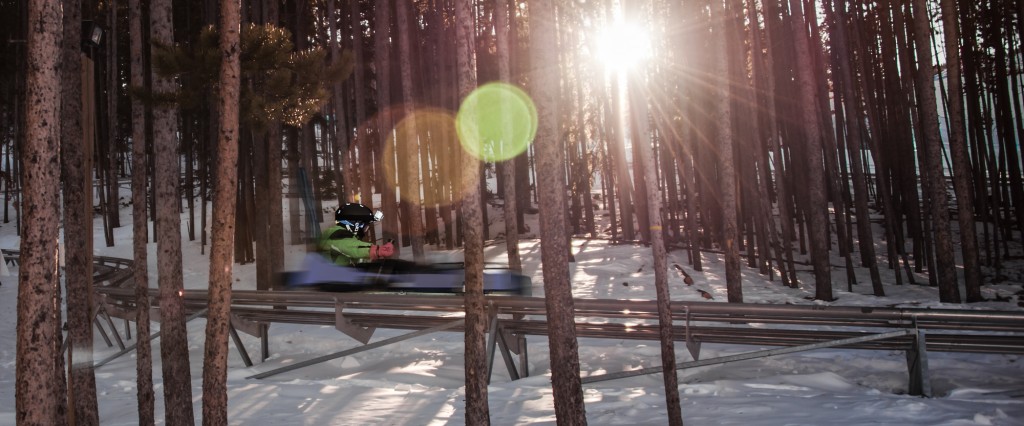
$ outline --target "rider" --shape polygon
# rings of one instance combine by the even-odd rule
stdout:
[[[368,244],[362,240],[369,225],[380,220],[383,214],[379,210],[375,213],[365,206],[357,203],[347,203],[336,210],[336,225],[329,228],[322,233],[318,243],[318,249],[325,253],[336,265],[349,266],[369,260],[375,260],[392,256],[395,250],[394,244],[390,241],[382,245]]]

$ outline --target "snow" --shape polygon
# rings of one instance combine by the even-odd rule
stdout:
[[[907,396],[908,378],[905,353],[898,351],[869,351],[832,348],[689,369],[678,372],[682,411],[686,425],[1024,425],[1024,363],[1019,356],[929,352],[929,363],[934,398]],[[449,332],[435,333],[260,380],[246,378],[288,364],[359,346],[358,342],[329,327],[274,324],[270,329],[270,359],[247,369],[231,343],[228,384],[230,424],[245,425],[464,425],[463,335]],[[604,239],[574,239],[573,291],[576,298],[654,299],[654,274],[650,248],[636,245],[613,245]],[[546,338],[531,335],[528,341],[530,377],[512,381],[499,358],[487,396],[493,425],[555,424]],[[596,425],[658,425],[666,422],[663,380],[656,374],[583,385],[588,423]],[[653,341],[580,338],[578,344],[582,375],[589,375],[660,366],[660,347]],[[96,370],[100,420],[103,425],[132,425],[137,423],[135,357],[124,356]],[[0,425],[14,425],[14,411],[17,269],[12,267],[13,275],[0,278]],[[847,293],[844,269],[833,268],[835,305],[963,308],[939,302],[935,287],[886,285],[887,298],[874,298],[866,271],[857,269],[859,284]],[[683,250],[669,252],[669,281],[673,300],[702,301],[701,289],[723,304],[726,298],[723,261],[719,254],[704,252],[704,272],[693,271]],[[810,267],[800,268],[801,289],[789,289],[743,265],[744,302],[812,304],[813,288]],[[1020,310],[1023,265],[1018,261],[1002,272],[1009,280],[984,286],[985,298],[1010,297],[1010,302],[987,302],[963,306],[973,309]],[[202,363],[205,321],[198,319],[188,323],[195,417],[201,421]],[[206,288],[209,265],[198,241],[184,241],[185,288]],[[131,258],[131,214],[122,213],[123,226],[115,230],[116,246],[104,247],[101,218],[96,221],[96,253],[108,256]],[[533,295],[543,295],[539,241],[534,234],[524,234],[520,246],[525,272],[534,282]],[[703,359],[768,348],[704,343],[700,353]],[[255,265],[234,265],[235,289],[255,289]],[[0,248],[18,249],[13,222],[0,226]],[[159,362],[153,368],[156,387],[156,418],[163,425],[164,410]],[[504,241],[490,243],[485,251],[487,262],[505,263]],[[301,246],[289,246],[286,269],[298,269],[304,252]],[[97,333],[94,358],[103,359],[119,350],[107,346]],[[397,336],[409,331],[377,329],[371,342]],[[259,356],[259,339],[241,335],[249,354]],[[150,244],[150,283],[156,284],[155,244]],[[682,344],[676,345],[678,362],[692,360]],[[431,259],[457,259],[458,253],[433,252]],[[692,286],[685,285],[676,263],[695,279]],[[894,282],[891,270],[881,269],[887,283]],[[154,342],[153,354],[159,356],[159,341]]]

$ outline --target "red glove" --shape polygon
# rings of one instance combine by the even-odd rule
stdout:
[[[371,260],[375,260],[381,258],[389,257],[395,254],[395,248],[392,242],[388,242],[382,245],[371,245],[370,250],[370,256]]]

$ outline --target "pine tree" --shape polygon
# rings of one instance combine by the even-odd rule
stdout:
[[[538,193],[540,210],[541,248],[550,354],[552,368],[552,383],[556,418],[559,424],[574,425],[586,424],[574,315],[574,306],[568,272],[568,256],[570,252],[566,230],[565,209],[564,154],[560,142],[559,104],[558,100],[559,74],[556,22],[556,8],[552,1],[530,4],[531,23],[532,81],[531,89],[539,120],[535,143]]]
[[[60,73],[62,9],[59,0],[29,0],[27,46],[26,137],[22,152],[23,208],[25,218],[20,248],[15,392],[17,424],[61,424],[66,421],[57,408],[62,403],[58,389],[62,384],[54,368],[54,360],[60,355],[54,342],[59,328],[54,312],[58,282],[57,243],[59,216],[58,200],[59,182],[60,97],[61,77]]]
[[[466,325],[465,341],[466,424],[490,425],[487,388],[489,376],[485,335],[487,331],[487,314],[483,293],[483,242],[483,221],[480,184],[480,160],[470,155],[464,155],[460,172],[461,214],[464,218],[465,294]],[[477,86],[477,68],[472,0],[459,0],[455,2],[456,24],[456,53],[459,98],[464,100]]]
[[[90,111],[85,117],[94,118],[95,104],[83,104],[83,84],[94,85],[83,77],[83,70],[88,77],[93,75],[93,58],[83,59],[81,28],[82,9],[79,1],[65,1],[61,113],[62,126],[61,149],[64,210],[64,240],[66,251],[65,286],[67,293],[67,317],[70,355],[72,362],[83,367],[72,369],[69,374],[69,393],[74,420],[90,424],[98,423],[95,376],[91,366],[93,357],[92,290],[93,261],[92,244],[93,235],[92,174],[90,169],[93,138],[89,131],[95,126],[94,122],[84,123],[83,111]],[[96,93],[91,89],[85,93]]]
[[[219,76],[218,106],[219,126],[217,146],[216,184],[213,203],[212,242],[209,275],[209,296],[203,376],[203,425],[228,425],[227,371],[228,339],[230,320],[233,239],[235,228],[235,213],[238,155],[240,70],[240,14],[239,3],[234,0],[221,0],[220,40],[219,51],[222,57]]]
[[[179,164],[177,108],[172,103],[162,102],[153,107],[154,169],[155,226],[157,238],[157,261],[161,324],[161,351],[166,423],[175,425],[194,424],[194,414],[192,404],[192,390],[184,303],[180,295],[183,290],[182,253],[179,206],[180,195],[179,190],[180,171]],[[173,38],[171,7],[170,0],[151,0],[150,13],[152,40],[155,44],[169,45]],[[153,91],[159,95],[174,92],[176,84],[172,78],[157,73],[153,77]]]
[[[146,124],[145,107],[140,99],[134,98],[132,102],[132,161],[135,166],[132,172],[132,187],[133,257],[136,265],[148,265],[148,229],[149,217],[147,213],[148,173]],[[138,419],[139,425],[153,425],[155,421],[154,407],[155,401],[152,373],[152,347],[150,343],[150,302],[148,268],[135,267],[133,273],[137,309],[136,314],[136,346]],[[129,11],[130,57],[130,81],[132,86],[141,88],[144,84],[143,45],[141,0],[130,0],[128,5]]]

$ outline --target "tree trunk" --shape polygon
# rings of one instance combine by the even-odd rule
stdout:
[[[93,60],[82,55],[81,18],[82,14],[80,1],[65,1],[61,111],[62,125],[61,150],[64,197],[64,242],[66,262],[65,286],[67,293],[67,320],[70,357],[83,367],[71,369],[67,391],[72,411],[71,420],[88,424],[98,423],[95,376],[93,368],[92,291],[93,254],[92,250],[93,226],[91,157],[95,116],[95,99],[92,95],[83,100],[83,94],[93,95],[95,90],[85,90],[83,85],[93,88]]]
[[[254,228],[262,231],[254,232],[254,251],[256,266],[256,290],[271,290],[274,286],[274,272],[272,268],[269,225],[270,207],[269,189],[272,184],[267,175],[268,170],[269,132],[253,130],[240,130],[239,138],[238,163],[244,162],[247,157],[251,158],[253,169],[261,172],[245,178],[239,177],[239,191],[252,187],[254,192],[254,201],[257,207],[253,213]],[[250,149],[243,149],[243,145],[248,145]]]
[[[982,223],[986,264],[991,264],[992,254],[992,247],[989,229],[991,222],[990,204],[985,187],[985,163],[982,159],[982,144],[986,139],[984,121],[981,117],[981,92],[978,79],[977,48],[978,44],[975,5],[970,1],[960,1],[957,22],[964,36],[957,38],[963,40],[962,55],[958,56],[962,65],[963,84],[966,97],[965,107],[966,123],[964,132],[965,142],[970,147],[969,165],[973,178],[973,200]],[[974,279],[968,277],[965,270],[965,282]],[[968,299],[970,299],[972,290],[968,287]],[[947,55],[948,61],[952,61],[953,57]],[[954,158],[954,174],[956,166]],[[950,83],[950,90],[954,89]],[[961,72],[958,66],[957,73]],[[960,197],[958,192],[958,203]]]
[[[106,141],[107,147],[105,162],[106,197],[107,203],[104,211],[107,216],[105,231],[106,243],[107,247],[114,247],[114,228],[120,227],[119,202],[119,186],[117,169],[119,151],[118,122],[120,116],[118,109],[118,96],[120,92],[120,76],[118,54],[118,0],[111,0],[107,6],[108,10],[108,15],[107,19],[109,24],[107,40],[108,76],[108,123],[110,135]]]
[[[180,296],[183,286],[179,193],[178,188],[180,175],[177,136],[177,110],[169,104],[157,104],[153,108],[154,153],[155,157],[154,194],[156,201],[156,218],[159,285],[160,290],[161,356],[163,373],[166,422],[173,425],[194,424],[191,379],[184,305]],[[173,31],[170,0],[152,0],[150,4],[151,31],[154,44],[169,45],[173,43]],[[171,78],[153,74],[153,90],[157,93],[167,93],[175,90],[175,83]]]
[[[394,171],[394,158],[385,156],[382,148],[393,132],[393,120],[391,108],[392,99],[391,92],[391,72],[392,64],[390,39],[392,38],[391,23],[391,0],[383,0],[374,4],[375,16],[374,20],[376,28],[374,32],[375,40],[375,77],[378,97],[377,102],[378,111],[377,120],[378,129],[377,134],[378,139],[375,149],[375,167],[378,172],[375,181],[380,182],[378,188],[381,195],[381,207],[386,213],[383,220],[382,235],[385,240],[394,240],[398,238],[399,226],[394,188],[387,184],[388,174]],[[396,255],[402,246],[396,242]]]
[[[155,402],[152,373],[152,349],[150,341],[150,307],[148,267],[138,267],[142,265],[148,265],[148,231],[147,196],[148,192],[147,141],[145,119],[145,107],[140,99],[132,97],[132,202],[133,258],[136,266],[133,270],[133,279],[135,284],[136,312],[136,349],[138,424],[144,426],[155,424],[154,406]],[[130,84],[135,87],[145,87],[144,72],[142,19],[141,0],[129,0],[130,72]]]
[[[269,264],[269,274],[272,280],[271,288],[280,289],[281,285],[280,281],[272,279],[284,268],[284,241],[283,190],[282,181],[283,177],[282,162],[282,131],[280,123],[271,123],[268,127],[265,144],[266,167],[264,176],[267,193],[266,198],[268,202],[266,206],[267,220],[267,240],[266,253]],[[277,25],[279,20],[279,6],[278,0],[262,0],[263,22],[267,24]]]
[[[823,158],[821,140],[820,118],[817,111],[817,99],[813,73],[814,69],[811,56],[809,36],[799,0],[789,0],[792,11],[791,30],[795,38],[796,62],[799,96],[799,103],[803,124],[803,137],[806,145],[807,185],[809,199],[807,204],[811,238],[811,255],[815,278],[815,300],[832,301],[832,295],[828,240],[827,199],[825,193],[825,176],[823,170]]]
[[[701,244],[697,220],[700,210],[697,202],[699,182],[696,164],[694,164],[694,147],[699,138],[696,114],[692,114],[696,117],[692,120],[683,120],[684,125],[680,136],[691,143],[681,143],[681,157],[680,174],[686,202],[685,236],[687,244],[690,263],[695,271],[702,271]],[[678,16],[682,21],[680,37],[673,41],[687,47],[690,40],[700,40],[695,45],[702,46],[701,29],[704,19],[697,17],[700,13],[695,3],[685,3],[684,8]],[[704,49],[692,48],[681,53],[681,64],[685,75],[690,76],[702,70],[706,56],[701,53]],[[696,100],[701,97],[702,89],[692,85],[680,84],[681,91],[680,99],[687,101],[682,113],[686,114],[697,111]]]
[[[521,271],[522,264],[518,248],[519,236],[516,220],[517,215],[516,172],[513,159],[507,159],[498,165],[502,176],[503,208],[505,229],[506,247],[508,255],[509,268],[514,271]],[[511,84],[511,71],[509,61],[509,0],[495,0],[494,4],[496,20],[495,25],[499,74],[499,80]]]
[[[939,285],[940,301],[944,303],[961,303],[960,299],[952,243],[948,203],[945,187],[945,180],[941,159],[942,140],[940,136],[933,77],[935,73],[929,41],[931,34],[929,18],[924,0],[914,0],[915,47],[918,59],[917,80],[920,112],[923,131],[922,138],[918,139],[918,146],[922,146],[926,163],[922,165],[927,170],[931,184],[924,187],[929,190],[932,206],[931,210],[934,223],[934,235],[936,255],[935,270]]]
[[[237,181],[246,183],[236,187],[235,192],[236,201],[232,204],[235,208],[233,219],[234,232],[232,248],[233,261],[244,265],[253,262],[256,258],[253,244],[254,238],[253,231],[261,225],[256,220],[253,182],[257,179],[254,175],[255,161],[251,137],[241,139],[236,137],[237,145],[236,152],[245,153],[234,160],[237,169],[234,173]],[[214,143],[212,156],[214,161],[208,163],[211,169],[208,173],[212,176],[217,176],[220,162],[220,153]],[[221,130],[218,124],[222,119],[218,118],[210,124],[218,136],[210,139],[215,141],[219,139]],[[217,179],[212,178],[213,192],[216,192]],[[260,283],[257,277],[257,290]],[[211,241],[213,237],[211,228]],[[219,111],[215,116],[219,117]]]
[[[981,274],[975,220],[972,171],[967,147],[962,80],[961,71],[959,19],[955,0],[941,0],[943,27],[946,48],[947,78],[950,97],[948,115],[950,123],[949,130],[949,143],[953,166],[953,180],[957,205],[962,257],[964,264],[964,277],[967,302],[978,302],[983,300],[981,293]],[[1018,1],[1018,6],[1024,4]]]
[[[57,244],[59,217],[58,193],[60,184],[59,161],[61,79],[60,73],[62,10],[59,0],[29,0],[28,5],[26,109],[24,146],[22,152],[23,209],[25,217],[20,249],[15,393],[16,424],[64,424],[66,420],[59,408],[63,402],[59,388],[63,387],[54,368],[54,360],[60,355],[54,342],[58,337],[59,321],[54,315],[58,284]]]
[[[905,15],[903,6],[910,7],[909,2],[892,2],[891,9],[894,16],[892,24],[886,21],[886,25],[895,24],[892,32],[897,46],[892,49],[892,55],[898,55],[898,61],[893,61],[891,66],[884,75],[900,77],[887,79],[891,86],[887,87],[892,117],[890,124],[890,135],[894,140],[890,143],[889,156],[892,160],[888,165],[897,211],[906,215],[906,222],[899,216],[894,216],[897,224],[906,228],[905,234],[913,240],[914,268],[920,273],[930,257],[925,254],[932,234],[922,231],[930,228],[928,216],[922,213],[922,196],[919,192],[918,171],[915,167],[898,167],[904,164],[921,164],[923,159],[914,157],[914,131],[919,128],[919,117],[914,114],[911,105],[914,98],[914,71],[916,64],[911,60],[913,47],[907,39],[907,26],[912,24]],[[919,172],[926,173],[927,167],[921,167]],[[908,273],[909,279],[913,282],[912,275]],[[922,149],[919,154],[924,155]]]
[[[865,31],[866,24],[862,26],[859,21],[853,20],[853,33],[861,36],[851,39],[854,52],[866,52],[858,56],[858,66],[865,74],[864,81],[866,85],[863,96],[869,122],[875,124],[866,128],[865,140],[868,144],[875,173],[876,201],[881,203],[884,222],[887,255],[890,269],[894,269],[896,285],[902,285],[902,274],[900,270],[900,258],[904,258],[904,267],[909,268],[903,244],[901,226],[897,217],[898,213],[892,195],[890,173],[888,167],[889,153],[881,150],[878,142],[886,136],[884,118],[887,110],[886,105],[879,105],[882,101],[881,95],[887,86],[880,81],[880,73],[886,69],[885,63],[893,62],[889,59],[885,59],[881,68],[871,65],[872,53],[876,55],[886,52],[884,43],[880,52],[868,52],[864,47],[875,43],[868,39],[870,31]],[[912,279],[912,275],[907,274]]]
[[[235,222],[235,204],[237,191],[240,79],[240,4],[235,0],[222,0],[219,30],[219,48],[221,56],[218,99],[219,123],[215,176],[216,185],[213,202],[213,215],[209,280],[209,295],[203,375],[203,425],[228,425],[228,401],[226,385],[232,278],[232,258]]]
[[[1002,39],[1003,29],[992,29],[984,32],[988,39],[986,45],[995,50],[989,66],[993,73],[988,76],[993,80],[990,96],[992,104],[989,116],[994,116],[997,136],[993,138],[992,155],[997,165],[993,165],[991,169],[998,172],[993,175],[993,179],[997,179],[993,186],[993,194],[1000,194],[996,198],[1003,211],[1003,219],[1002,235],[1004,258],[1009,256],[1006,242],[1012,239],[1013,226],[1016,222],[1017,229],[1024,229],[1024,188],[1018,150],[1019,140],[1015,137],[1017,130],[1013,123],[1013,103],[1011,94],[1008,53],[1011,57],[1014,52],[1008,52]],[[990,15],[1001,15],[1002,8],[994,7],[986,11],[990,16],[981,19],[990,19],[992,23],[1000,20]]]
[[[188,241],[194,241],[196,237],[196,207],[195,203],[196,187],[196,172],[195,167],[197,151],[205,147],[207,143],[199,142],[199,138],[205,138],[204,130],[210,128],[209,124],[202,124],[194,122],[190,116],[199,118],[203,113],[189,113],[182,120],[182,144],[181,151],[185,158],[183,162],[185,168],[182,179],[184,184],[183,193],[188,194],[184,199],[188,216],[186,227]],[[205,191],[200,191],[200,211],[205,207]],[[216,113],[210,113],[209,117],[214,118]],[[205,250],[205,237],[202,246]],[[202,187],[204,183],[199,185]]]
[[[633,210],[634,204],[632,199],[633,187],[626,160],[625,140],[625,131],[622,118],[624,113],[621,97],[621,90],[613,81],[611,92],[612,99],[611,104],[611,115],[614,122],[613,127],[614,131],[613,137],[610,141],[611,146],[612,164],[614,172],[618,201],[621,211],[619,218],[622,230],[622,240],[632,241],[636,238],[633,220]]]
[[[372,150],[370,146],[369,127],[365,123],[367,119],[366,88],[370,85],[366,76],[364,62],[365,58],[362,22],[363,18],[360,12],[359,2],[349,2],[353,42],[354,61],[356,65],[354,69],[355,120],[357,124],[355,138],[353,142],[358,152],[358,158],[353,158],[353,166],[357,165],[361,166],[352,172],[358,175],[358,183],[354,182],[350,185],[358,185],[358,201],[372,209],[374,208],[372,192],[373,164]]]
[[[540,2],[530,4],[531,35],[533,98],[536,104],[539,121],[535,144],[537,151],[537,186],[539,195],[541,248],[552,373],[552,381],[556,419],[559,424],[584,425],[586,420],[582,386],[579,374],[580,367],[574,317],[574,307],[568,272],[568,256],[570,249],[566,236],[564,207],[565,202],[564,155],[559,143],[561,133],[558,118],[559,75],[550,66],[558,62],[556,26],[556,8],[553,2]]]
[[[767,54],[762,54],[761,36],[756,25],[751,26],[752,60],[752,70],[755,74],[755,87],[756,107],[765,109],[764,124],[767,128],[762,164],[763,169],[762,174],[763,183],[758,190],[764,216],[765,226],[769,229],[770,243],[776,254],[782,285],[791,286],[795,284],[790,281],[788,272],[792,267],[792,249],[791,242],[784,234],[780,237],[777,225],[771,210],[772,194],[777,201],[780,218],[784,231],[789,219],[787,205],[782,202],[784,186],[782,185],[781,172],[782,166],[779,160],[781,156],[778,140],[778,128],[775,105],[775,98],[774,64],[773,60],[774,50],[770,19],[772,10],[766,5],[763,14],[765,20],[764,38],[769,48]],[[756,11],[751,1],[749,9],[750,22],[758,22]],[[773,187],[773,182],[780,184]]]
[[[274,277],[284,269],[284,239],[283,192],[282,181],[283,177],[282,164],[282,133],[280,123],[270,124],[266,138],[267,148],[266,154],[267,158],[267,166],[265,178],[267,182],[267,197],[269,205],[267,206],[268,222],[267,232],[269,232],[267,255],[270,262],[270,276]],[[276,279],[272,285],[276,289],[281,288],[279,283]]]
[[[348,159],[348,155],[351,137],[347,127],[346,101],[343,95],[344,87],[339,81],[331,85],[331,94],[330,99],[325,107],[331,118],[326,121],[324,135],[334,143],[330,145],[334,153],[330,156],[335,184],[335,195],[339,207],[351,199],[350,194],[354,193],[353,189],[355,182],[348,178],[351,174]],[[326,13],[329,57],[331,62],[336,64],[341,62],[340,40],[339,18],[336,14],[335,1],[327,1]]]
[[[306,242],[303,235],[301,217],[302,203],[299,197],[302,190],[300,188],[299,171],[301,167],[299,150],[300,130],[296,126],[287,125],[282,132],[286,133],[284,137],[287,151],[286,157],[288,174],[289,202],[289,229],[291,237],[290,241],[292,245],[298,245]]]
[[[461,213],[464,219],[465,287],[464,299],[466,312],[465,343],[466,424],[490,425],[487,386],[489,376],[487,357],[486,336],[488,324],[487,311],[483,294],[483,221],[479,175],[480,159],[466,154],[461,163]],[[465,99],[477,86],[477,77],[473,4],[472,0],[456,0],[455,5],[455,31],[459,99]]]
[[[874,296],[884,296],[884,290],[878,269],[868,206],[867,184],[861,160],[862,146],[862,138],[861,127],[863,122],[857,100],[853,78],[853,68],[856,64],[850,58],[846,33],[845,17],[847,16],[845,0],[830,0],[836,3],[834,18],[833,45],[838,55],[840,69],[832,72],[839,72],[842,84],[844,107],[848,137],[848,145],[854,189],[854,201],[857,219],[857,232],[862,264],[869,268]],[[831,8],[830,2],[827,7]]]
[[[661,217],[662,201],[659,193],[654,148],[646,125],[640,125],[635,133],[641,136],[632,142],[637,146],[639,168],[644,171],[642,178],[646,181],[646,197],[648,204],[649,229],[655,275],[655,284],[659,323],[659,335],[661,346],[662,373],[666,394],[666,407],[669,425],[683,426],[682,412],[679,397],[678,374],[676,366],[676,356],[673,331],[673,321],[668,276],[667,256]],[[644,94],[650,91],[641,89],[641,84],[634,81],[629,88],[633,119],[637,122],[647,123],[648,108]]]
[[[401,205],[408,228],[404,231],[411,243],[414,260],[418,262],[424,262],[423,225],[419,159],[420,153],[418,140],[420,135],[413,108],[415,101],[413,82],[413,61],[410,34],[415,28],[409,16],[411,4],[400,1],[395,4],[397,20],[403,107],[403,122],[401,128],[407,131],[398,132],[395,137],[395,146],[398,150],[398,162],[400,169],[400,175],[405,177],[401,183]],[[471,12],[466,14],[467,18],[472,16]]]
[[[727,296],[730,303],[743,303],[742,284],[740,259],[738,245],[736,176],[734,164],[731,102],[729,80],[721,80],[717,86],[713,114],[715,122],[716,145],[719,153],[718,168],[719,188],[722,211],[723,233],[721,241],[724,254],[727,291]],[[725,7],[720,0],[712,0],[711,5],[712,20],[717,34],[713,39],[713,50],[720,53],[714,56],[713,75],[722,76],[729,76],[729,58],[725,52],[730,52],[733,46],[728,46],[726,34],[729,20]]]
[[[852,257],[852,244],[850,238],[850,227],[848,223],[848,210],[846,206],[848,197],[847,189],[840,185],[839,142],[833,125],[833,121],[842,127],[843,121],[842,106],[837,104],[835,117],[831,111],[829,87],[824,78],[815,77],[815,81],[822,138],[822,155],[825,167],[825,176],[827,180],[826,195],[831,194],[830,199],[834,213],[837,238],[838,254],[844,258],[848,289],[852,293],[852,286],[857,282]],[[813,76],[824,76],[826,73],[821,44],[817,39],[811,51],[814,68]],[[816,19],[808,20],[810,28],[810,34],[820,34],[819,28]],[[808,10],[814,10],[808,6]],[[816,16],[815,12],[810,16]]]

